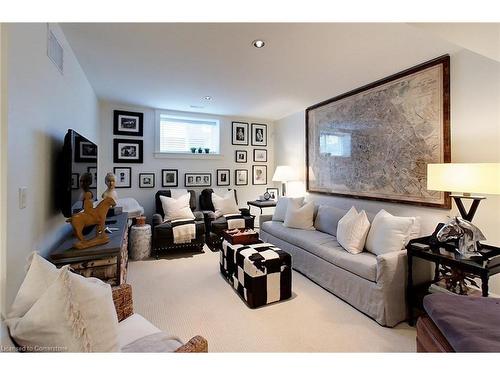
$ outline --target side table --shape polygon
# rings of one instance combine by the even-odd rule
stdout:
[[[142,260],[150,257],[151,253],[151,246],[152,234],[151,227],[148,223],[143,225],[132,225],[130,232],[130,258],[133,260]]]
[[[433,283],[438,282],[440,278],[439,266],[446,266],[453,270],[456,270],[469,277],[476,277],[481,279],[481,291],[483,297],[487,297],[489,292],[488,287],[489,277],[494,275],[500,273],[500,248],[484,244],[480,244],[481,249],[479,257],[472,259],[462,259],[459,254],[453,251],[455,245],[444,243],[433,246],[430,243],[431,236],[427,236],[410,241],[407,246],[408,275],[407,290],[407,302],[409,322],[410,326],[414,324],[414,309],[418,308],[422,309],[422,301],[424,296],[428,293],[428,289],[431,283],[415,286],[413,282],[413,258],[418,258],[435,264],[435,271]]]
[[[252,201],[247,201],[247,205],[249,206],[249,211],[251,207],[252,206],[256,207],[260,209],[260,214],[264,213],[263,212],[263,208],[276,207],[277,203],[275,200],[256,200]]]

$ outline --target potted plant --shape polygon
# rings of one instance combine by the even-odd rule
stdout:
[[[207,155],[210,151],[210,149],[209,148],[205,148],[205,153],[207,153]]]
[[[198,149],[198,153],[202,153],[203,151],[203,150],[200,146]]]
[[[192,153],[195,153],[197,148],[195,147],[191,147],[190,149]]]

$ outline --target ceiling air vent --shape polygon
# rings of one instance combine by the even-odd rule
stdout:
[[[47,54],[50,59],[56,66],[61,73],[63,73],[64,55],[64,51],[61,45],[52,31],[48,28],[47,50]]]

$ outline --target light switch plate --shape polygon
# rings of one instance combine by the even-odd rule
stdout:
[[[22,209],[26,208],[27,204],[27,187],[20,187],[19,190],[19,208]]]

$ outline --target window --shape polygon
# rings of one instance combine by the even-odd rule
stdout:
[[[214,119],[189,118],[176,116],[164,113],[160,113],[157,117],[157,152],[162,153],[192,153],[192,149],[196,149],[196,154],[201,147],[204,154],[208,148],[210,154],[220,154],[220,148],[219,121]]]
[[[322,133],[320,136],[320,154],[328,154],[331,156],[350,157],[351,153],[351,135],[348,133],[334,132],[336,133]]]

